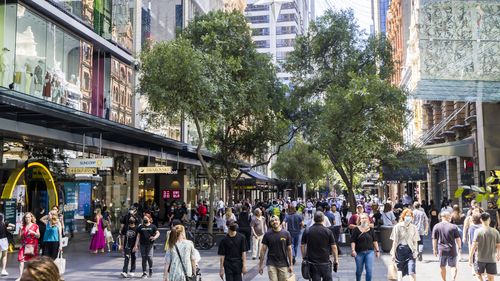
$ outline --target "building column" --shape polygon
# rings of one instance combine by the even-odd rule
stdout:
[[[464,162],[462,158],[461,157],[457,157],[456,159],[457,167],[457,187],[460,186],[462,186],[462,174],[464,170]],[[462,196],[461,196],[457,199],[458,201],[458,203],[461,210],[463,206]]]
[[[450,160],[446,160],[446,167],[447,187],[447,195],[448,199],[450,199],[455,200],[454,195],[456,190],[458,186],[457,177],[457,160],[455,159],[448,159]]]
[[[131,181],[130,192],[129,196],[130,200],[128,203],[130,204],[130,205],[138,201],[139,189],[139,175],[138,171],[140,164],[140,156],[136,155],[132,155]]]

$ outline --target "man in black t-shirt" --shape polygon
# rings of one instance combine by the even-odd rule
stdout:
[[[153,245],[154,241],[158,238],[160,234],[157,227],[152,223],[151,215],[146,213],[143,219],[143,224],[140,225],[137,230],[137,240],[135,244],[135,251],[137,251],[140,243],[140,249],[142,260],[142,265],[143,273],[142,278],[148,277],[147,270],[146,272],[147,267],[146,263],[149,264],[149,277],[151,278],[152,274],[153,260],[152,261],[153,253]]]
[[[302,237],[301,246],[302,256],[309,262],[314,265],[310,267],[310,276],[313,281],[332,281],[332,264],[338,264],[338,255],[336,242],[332,231],[323,225],[325,218],[323,212],[317,211],[314,215],[314,224],[305,231]],[[334,259],[330,262],[330,256]]]
[[[220,255],[220,276],[222,280],[225,275],[227,281],[242,281],[242,274],[246,274],[246,251],[248,251],[246,244],[246,239],[244,235],[237,232],[238,224],[233,220],[229,220],[227,223],[228,229],[228,233],[221,242],[218,249],[218,255]]]
[[[127,226],[123,227],[120,234],[124,239],[120,239],[120,249],[122,250],[125,257],[124,264],[121,276],[125,278],[134,276],[136,265],[136,256],[135,252],[134,247],[136,243],[137,234],[137,230],[136,219],[133,217],[131,217],[128,222]],[[128,266],[130,260],[131,265],[130,274],[128,274]]]
[[[263,275],[263,265],[264,257],[267,253],[267,260],[266,264],[268,267],[268,276],[271,281],[285,281],[289,277],[289,273],[293,273],[293,268],[291,264],[292,258],[292,239],[289,232],[281,228],[280,220],[278,216],[271,216],[270,222],[272,229],[265,234],[263,238],[259,264],[259,273]]]

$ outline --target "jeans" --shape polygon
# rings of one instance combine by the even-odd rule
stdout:
[[[310,276],[312,281],[332,281],[332,265],[330,264],[311,264],[310,267]]]
[[[140,248],[142,259],[142,268],[144,273],[148,272],[147,271],[147,265],[149,265],[149,269],[151,272],[153,265],[153,258],[152,260],[153,254],[153,245],[150,244],[146,245],[142,245],[141,243]]]
[[[299,246],[300,240],[300,232],[296,233],[291,233],[292,241],[292,253],[293,257],[296,257]]]
[[[263,235],[262,235],[255,237],[256,236],[252,236],[252,258],[256,258],[259,257]]]
[[[134,251],[133,253],[131,249],[126,249],[124,264],[122,272],[128,273],[129,272],[128,270],[129,260],[131,265],[130,272],[135,272],[136,264],[136,255]]]
[[[365,268],[366,272],[366,281],[371,281],[372,279],[372,275],[373,265],[375,254],[373,250],[367,250],[369,251],[365,251],[357,252],[357,256],[355,257],[356,267],[356,281],[361,281],[362,271],[363,273],[363,267]]]

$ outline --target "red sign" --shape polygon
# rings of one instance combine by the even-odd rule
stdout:
[[[180,199],[181,197],[181,191],[179,190],[163,190],[162,193],[162,198],[165,199]]]

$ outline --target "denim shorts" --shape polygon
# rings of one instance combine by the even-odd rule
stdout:
[[[457,263],[457,256],[450,256],[444,255],[439,257],[440,265],[440,267],[446,267],[447,264],[450,267],[456,267]]]

